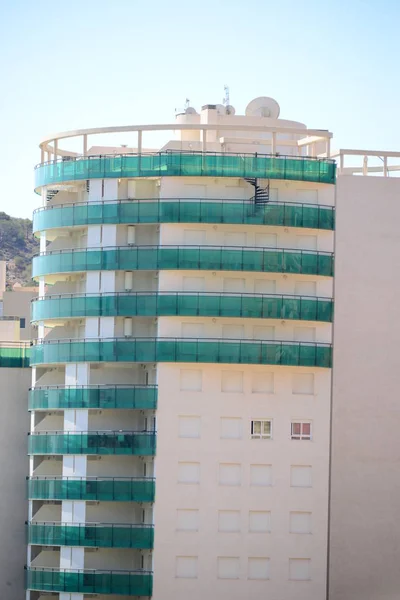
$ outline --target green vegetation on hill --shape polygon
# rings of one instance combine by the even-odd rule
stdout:
[[[31,285],[31,266],[32,256],[39,252],[39,242],[32,234],[32,221],[28,219],[16,218],[9,216],[4,212],[0,212],[0,260],[7,260],[7,286],[11,286],[17,282],[23,285]]]

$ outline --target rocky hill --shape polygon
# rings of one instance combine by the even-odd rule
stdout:
[[[31,264],[32,256],[39,252],[39,241],[32,234],[32,221],[28,219],[15,218],[8,215],[4,212],[0,212],[0,260],[7,260],[7,286],[10,287],[16,283],[23,285],[31,285]]]

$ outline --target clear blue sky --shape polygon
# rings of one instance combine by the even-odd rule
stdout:
[[[35,0],[0,0],[0,68],[1,78],[0,117],[1,123],[0,166],[1,184],[0,209],[16,216],[30,217],[39,200],[33,193],[33,167],[40,159],[38,141],[48,133],[86,127],[172,121],[175,107],[183,106],[186,96],[197,109],[204,103],[222,102],[224,83],[230,86],[231,102],[241,113],[250,99],[260,95],[273,96],[281,104],[281,117],[305,122],[309,127],[330,129],[334,134],[333,148],[346,147],[400,150],[399,22],[400,4],[397,0],[241,0],[149,0]]]

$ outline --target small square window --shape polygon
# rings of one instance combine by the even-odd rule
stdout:
[[[26,327],[26,319],[24,318],[20,318],[20,327],[21,329]]]
[[[312,440],[311,433],[311,422],[307,421],[299,421],[291,423],[291,440]]]
[[[251,420],[251,439],[272,439],[272,420]]]

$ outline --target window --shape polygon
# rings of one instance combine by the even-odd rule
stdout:
[[[198,531],[199,527],[199,511],[196,509],[177,509],[177,531]]]
[[[199,483],[200,479],[200,463],[192,462],[178,462],[178,483]]]
[[[263,372],[259,373],[257,372],[252,374],[252,387],[251,389],[252,393],[270,393],[270,394],[274,393],[274,372]]]
[[[270,562],[269,558],[259,557],[248,557],[248,579],[255,580],[266,580],[270,578]]]
[[[292,393],[300,395],[313,395],[315,386],[314,378],[314,374],[301,373],[303,374],[292,374]]]
[[[303,534],[311,534],[312,530],[312,516],[311,512],[306,512],[302,511],[300,512],[290,512],[289,519],[289,529],[290,533]]]
[[[308,465],[291,465],[291,469],[290,478],[291,483],[290,483],[292,487],[312,487],[312,467]]]
[[[203,374],[201,370],[181,369],[180,372],[180,391],[202,391],[202,376]]]
[[[221,485],[234,486],[241,486],[241,465],[239,464],[220,463],[219,468],[219,482]]]
[[[250,486],[272,486],[272,465],[264,464],[251,464],[250,467]]]
[[[198,416],[178,416],[178,427],[179,437],[184,438],[200,438],[201,426],[201,418]]]
[[[300,581],[305,581],[311,579],[311,560],[308,558],[290,558],[289,561],[289,580]]]
[[[272,420],[251,420],[251,439],[272,439]]]
[[[24,318],[20,318],[20,327],[21,329],[26,327],[26,319]]]
[[[267,511],[249,511],[249,532],[256,533],[267,533],[271,531],[271,512]]]
[[[242,419],[238,418],[221,417],[220,422],[220,435],[221,439],[241,439],[242,435]]]
[[[243,371],[221,371],[221,391],[227,393],[243,393]]]
[[[176,556],[176,571],[175,575],[177,578],[192,579],[197,579],[197,566],[198,560],[197,556]]]
[[[301,422],[291,422],[291,440],[311,440],[311,422],[299,421]]]
[[[226,510],[228,511],[222,510],[218,512],[218,532],[240,532],[240,511]]]
[[[217,573],[219,579],[238,579],[239,577],[240,564],[239,563],[239,557],[218,557],[217,561]]]

